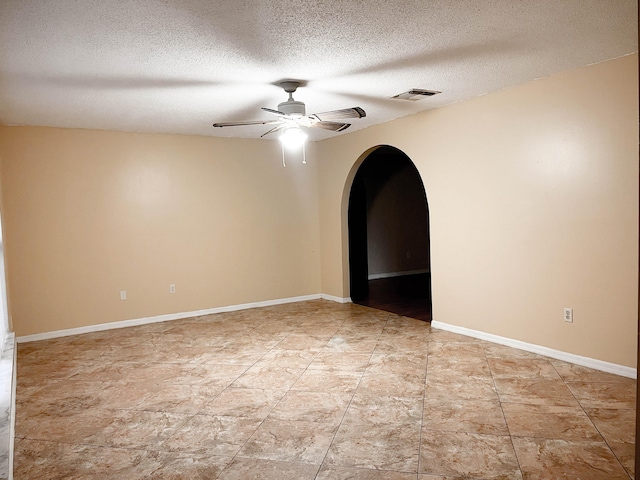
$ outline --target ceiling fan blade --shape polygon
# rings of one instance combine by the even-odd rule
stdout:
[[[261,138],[272,133],[274,133],[284,128],[284,125],[279,125],[275,127],[274,127],[268,131],[261,135]]]
[[[277,110],[272,109],[265,107],[260,108],[264,111],[283,117],[284,117],[288,116],[284,113]]]
[[[310,127],[319,128],[332,131],[339,132],[345,130],[352,124],[348,123],[344,123],[324,121],[319,121],[309,125]]]
[[[330,121],[343,119],[350,118],[361,118],[366,116],[366,112],[362,108],[358,107],[344,109],[312,114],[311,117],[314,117],[321,121]]]
[[[254,121],[246,121],[226,122],[214,123],[212,127],[218,127],[239,126],[260,125],[264,125],[275,124],[280,123],[280,120],[258,120]]]

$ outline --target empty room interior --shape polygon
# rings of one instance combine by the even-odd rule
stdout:
[[[638,329],[639,106],[638,93],[638,9],[635,1],[443,2],[242,1],[230,2],[132,0],[122,3],[10,0],[0,4],[0,331],[3,341],[0,375],[0,479],[259,479],[532,480],[553,479],[626,480],[635,478]],[[290,132],[307,135],[302,144],[290,149],[280,139]]]

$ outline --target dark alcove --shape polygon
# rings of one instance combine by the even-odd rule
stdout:
[[[420,176],[412,161],[401,151],[391,146],[382,146],[372,151],[357,170],[350,192],[348,215],[350,284],[351,300],[356,303],[427,321],[431,321],[431,299],[429,213],[425,190]]]

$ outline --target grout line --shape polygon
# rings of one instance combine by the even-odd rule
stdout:
[[[371,359],[377,347],[378,342],[388,323],[388,315],[385,321],[385,325],[382,329],[377,338],[376,343],[369,357],[369,361],[363,370],[361,374],[357,384],[339,423],[331,440],[323,458],[320,464],[320,467],[317,474],[316,473],[316,478],[325,463],[328,453],[332,446],[349,409],[354,398],[359,388],[366,371],[371,362]]]
[[[484,358],[490,373],[498,402],[499,406],[509,437],[517,464],[522,477],[524,478],[524,474],[518,453],[515,446],[514,439],[514,435],[512,435],[511,429],[509,426],[503,406],[503,402],[499,392],[493,370],[488,360],[486,346],[484,342],[481,342],[480,344],[484,353]]]
[[[612,455],[618,462],[620,466],[627,476],[632,480],[634,479],[622,463],[621,459],[618,457],[604,435],[597,426],[587,411],[578,398],[570,388],[568,384],[571,383],[564,378],[553,363],[554,362],[549,362],[573,397],[576,401],[583,412],[591,424],[601,437],[602,441],[607,447]],[[589,382],[590,384],[595,383],[608,383],[606,382]]]
[[[420,475],[421,468],[421,460],[422,440],[423,433],[425,429],[425,405],[427,397],[427,384],[429,369],[429,344],[430,342],[427,338],[427,356],[425,362],[425,373],[423,394],[422,403],[422,413],[421,418],[419,439],[418,450],[418,456],[417,475]]]

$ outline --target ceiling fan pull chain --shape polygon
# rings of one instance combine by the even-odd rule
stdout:
[[[283,167],[286,167],[285,158],[285,149],[283,144],[281,142],[282,157],[282,161]]]
[[[306,161],[306,150],[304,142],[302,145],[302,149],[303,159],[302,163],[304,164],[308,163]]]

